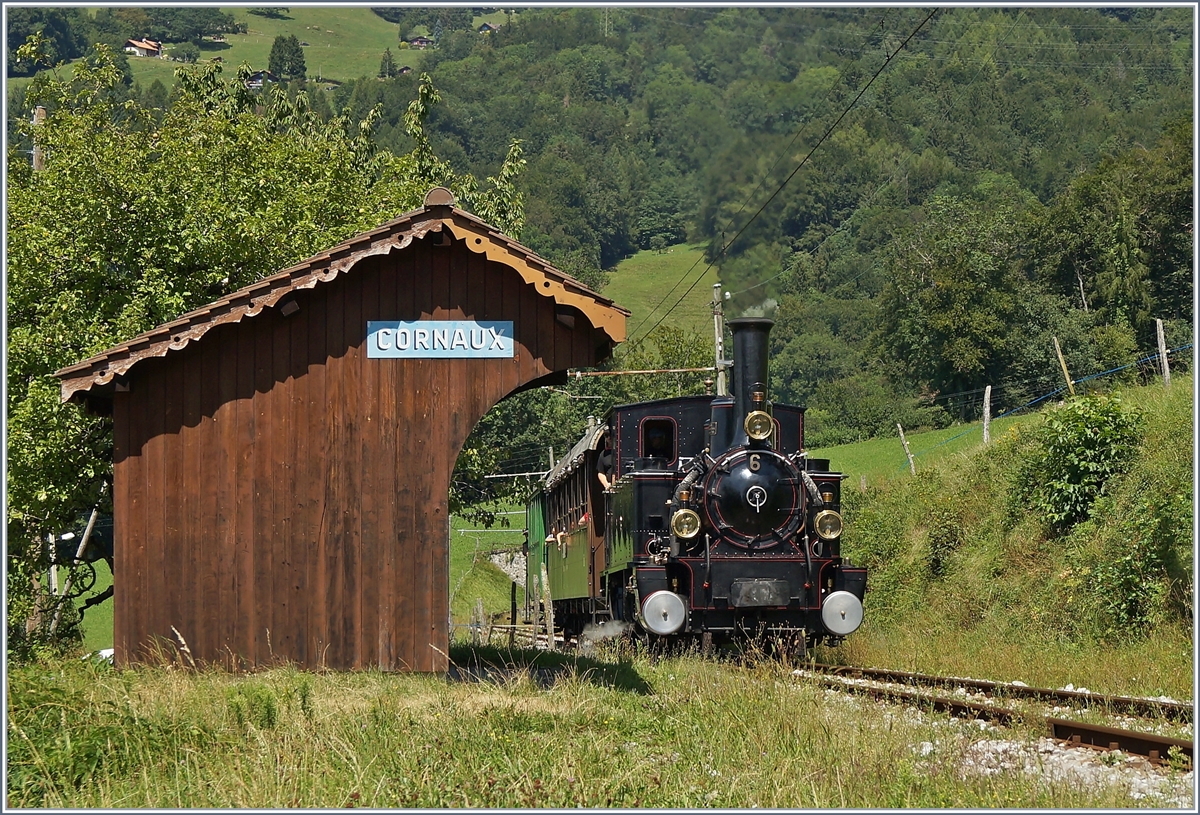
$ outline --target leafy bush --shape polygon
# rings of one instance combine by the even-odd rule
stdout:
[[[1090,396],[1077,399],[1047,414],[1046,420],[1039,432],[1037,445],[1020,476],[1021,481],[1019,493],[1028,506],[1040,512],[1054,530],[1065,531],[1090,516],[1096,498],[1104,494],[1109,479],[1125,470],[1137,450],[1140,437],[1141,416],[1139,412],[1125,409],[1117,396]]]

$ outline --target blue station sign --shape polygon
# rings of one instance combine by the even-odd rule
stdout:
[[[423,321],[367,321],[367,358],[405,358],[409,359],[458,358],[512,358],[515,352],[513,321],[427,320]]]

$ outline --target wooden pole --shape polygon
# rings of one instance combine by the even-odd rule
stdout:
[[[915,463],[905,436],[902,426],[897,422],[899,433],[910,467],[911,472],[915,477]]]
[[[78,562],[82,560],[97,520],[99,507],[97,506],[93,510],[82,538],[76,552],[74,560]],[[54,634],[60,621],[63,608],[71,589],[74,578],[72,573],[67,579],[65,584],[49,629],[50,636]]]
[[[33,141],[34,139],[32,162],[34,171],[44,171],[44,154],[39,135],[38,130],[44,123],[46,118],[46,109],[42,106],[36,106],[33,119],[34,129]]]
[[[509,641],[508,645],[510,650],[514,648],[515,642],[515,629],[517,617],[517,585],[514,580],[511,585],[510,623],[509,637]]]
[[[543,559],[540,572],[541,576],[542,590],[545,620],[547,632],[547,646],[548,650],[552,651],[556,650],[554,636],[554,619],[552,601],[549,585],[547,571],[545,562]]]
[[[1071,396],[1075,395],[1073,384],[1058,341],[1056,335],[1053,339],[1056,353],[1062,369],[1064,377],[1066,381],[1069,392]]]
[[[992,386],[988,384],[985,388],[983,407],[983,440],[986,445],[990,442],[990,424],[991,416],[990,401]]]
[[[1169,364],[1162,319],[1156,319],[1157,339],[1159,355],[1163,378],[1164,387],[1170,387],[1170,373]]]

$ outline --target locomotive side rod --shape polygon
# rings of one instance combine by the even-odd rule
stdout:
[[[809,671],[905,684],[968,688],[994,695],[1000,694],[1008,697],[1057,701],[1079,702],[1112,710],[1120,710],[1142,716],[1161,715],[1171,721],[1191,722],[1194,716],[1193,705],[1189,703],[1121,696],[1113,696],[1081,691],[1059,690],[983,680],[963,679],[881,669],[818,664],[805,666]]]

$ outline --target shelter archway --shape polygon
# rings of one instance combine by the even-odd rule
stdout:
[[[115,648],[118,665],[148,658],[156,641],[184,640],[195,659],[254,668],[286,659],[304,667],[439,671],[448,668],[448,492],[456,455],[480,417],[507,395],[575,367],[595,366],[624,338],[625,312],[474,217],[456,208],[447,191],[434,189],[420,209],[61,372],[63,397],[114,415]],[[369,335],[369,324],[450,325],[512,325],[507,356],[386,356],[394,336]],[[447,333],[442,350],[455,343]]]

